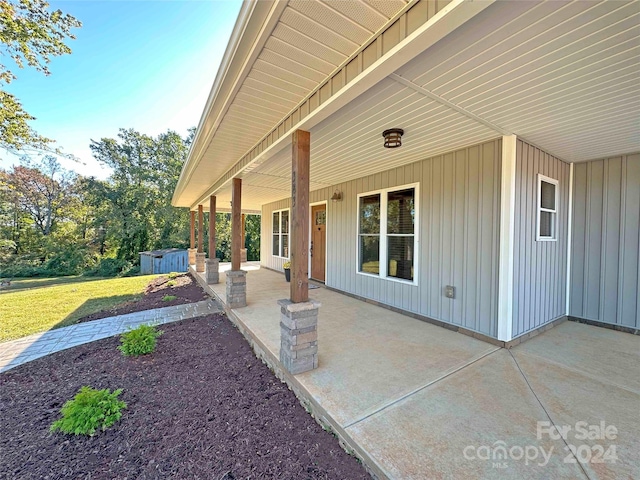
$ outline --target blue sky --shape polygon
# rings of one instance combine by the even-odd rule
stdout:
[[[91,0],[59,1],[51,0],[51,7],[72,15],[83,22],[83,28],[74,30],[78,39],[68,42],[73,54],[54,58],[50,65],[51,75],[47,77],[32,69],[13,69],[18,78],[6,89],[21,100],[26,111],[38,119],[31,124],[41,134],[57,141],[59,146],[80,158],[85,165],[63,160],[63,165],[82,174],[103,177],[109,174],[91,157],[90,139],[115,138],[119,128],[131,128],[154,136],[171,128],[185,136],[188,128],[197,125],[233,27],[241,4],[240,0],[174,1],[95,1]],[[0,150],[0,167],[7,168],[17,159]]]

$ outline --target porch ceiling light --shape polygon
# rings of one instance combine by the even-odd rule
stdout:
[[[403,129],[398,128],[386,129],[382,134],[384,138],[384,148],[397,148],[402,145],[401,138],[404,133]]]
[[[331,199],[333,202],[342,201],[342,192],[341,192],[338,190],[336,190],[332,196]]]

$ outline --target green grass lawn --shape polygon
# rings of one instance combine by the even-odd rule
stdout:
[[[101,278],[69,277],[13,280],[10,287],[0,291],[0,342],[14,339],[56,328],[71,325],[84,316],[139,298],[147,285],[155,276],[142,276],[105,279]]]

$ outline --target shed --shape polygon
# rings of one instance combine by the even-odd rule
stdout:
[[[188,251],[175,248],[164,249],[151,251],[140,252],[140,274],[161,274],[173,272],[184,272],[188,271]]]

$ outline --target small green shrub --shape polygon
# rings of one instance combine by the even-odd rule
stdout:
[[[126,402],[116,399],[122,392],[121,388],[112,392],[107,389],[99,390],[84,385],[73,398],[65,403],[61,410],[62,417],[53,423],[49,429],[53,432],[58,431],[69,434],[93,436],[98,429],[104,430],[120,419],[122,415],[121,410],[127,407]]]
[[[175,300],[178,297],[174,295],[165,295],[162,299],[162,301],[167,302]]]
[[[124,356],[136,356],[148,354],[154,352],[156,347],[157,339],[163,332],[150,325],[140,325],[139,327],[129,330],[121,335],[121,345],[118,347]]]
[[[171,280],[167,282],[167,286],[172,287],[176,286],[178,284],[173,280]]]
[[[172,272],[168,274],[168,278],[171,280],[172,280],[178,277],[179,274],[176,272]]]

